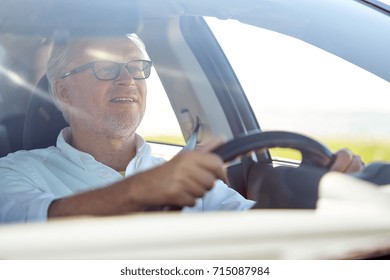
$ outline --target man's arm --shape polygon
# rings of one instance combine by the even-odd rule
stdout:
[[[201,197],[213,187],[216,179],[220,179],[226,182],[226,175],[222,160],[217,156],[209,152],[217,145],[222,142],[219,141],[201,151],[188,151],[180,153],[170,161],[158,167],[137,174],[107,187],[78,194],[53,201],[49,208],[48,217],[50,218],[62,216],[85,215],[116,215],[134,212],[143,211],[153,206],[173,205],[178,206],[193,206],[197,198]],[[349,150],[343,149],[336,153],[336,160],[331,169],[332,171],[351,172],[359,171],[363,166],[359,157],[352,154]]]
[[[85,215],[116,215],[139,211],[143,211],[152,206],[172,205],[181,206],[193,206],[197,198],[201,197],[214,186],[215,180],[220,179],[226,182],[226,176],[224,166],[222,160],[216,155],[209,152],[210,148],[200,151],[188,151],[180,153],[167,163],[149,170],[142,172],[106,187],[70,196],[53,201],[49,208],[48,215],[49,218],[64,216]]]

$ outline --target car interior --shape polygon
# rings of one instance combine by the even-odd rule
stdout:
[[[328,147],[309,137],[289,131],[265,131],[257,118],[241,84],[228,59],[207,23],[207,16],[223,19],[234,19],[289,35],[323,48],[374,73],[385,80],[390,82],[390,72],[381,60],[390,61],[390,40],[381,41],[386,24],[379,23],[388,19],[389,10],[379,11],[387,17],[370,21],[373,25],[361,31],[370,39],[365,42],[354,28],[355,19],[344,24],[345,10],[336,11],[337,18],[317,17],[316,6],[310,2],[307,9],[297,10],[289,1],[246,1],[247,6],[238,1],[211,1],[189,0],[166,1],[154,0],[130,1],[113,1],[109,6],[105,0],[75,1],[74,5],[68,5],[67,1],[46,1],[38,10],[34,1],[23,0],[24,5],[20,5],[19,1],[3,0],[0,16],[0,34],[0,158],[14,152],[48,147],[55,144],[59,131],[68,124],[49,96],[45,69],[52,42],[65,42],[74,36],[113,36],[135,33],[144,41],[158,79],[163,88],[162,93],[167,99],[170,112],[174,117],[168,121],[176,122],[182,141],[145,139],[150,143],[173,148],[170,157],[185,148],[203,147],[209,140],[222,135],[228,140],[226,144],[214,150],[227,164],[229,185],[245,197],[256,201],[255,211],[267,209],[263,218],[257,218],[255,213],[249,213],[248,218],[236,216],[231,220],[225,212],[221,217],[236,226],[233,230],[228,222],[221,226],[229,237],[220,241],[212,230],[220,220],[211,216],[208,224],[193,216],[188,221],[188,229],[194,220],[199,221],[205,230],[196,236],[190,236],[189,246],[184,253],[174,246],[175,242],[187,236],[172,233],[159,223],[159,217],[146,216],[146,220],[162,227],[150,229],[141,225],[130,242],[126,238],[127,231],[121,216],[110,222],[109,230],[98,222],[90,224],[102,233],[90,247],[105,243],[104,234],[117,234],[114,229],[121,229],[118,240],[126,240],[128,248],[123,247],[111,249],[109,257],[128,257],[128,252],[148,257],[152,256],[180,258],[190,252],[195,257],[203,255],[193,248],[193,243],[212,246],[197,239],[212,236],[216,241],[213,256],[221,257],[225,248],[234,247],[234,243],[259,238],[263,232],[257,227],[280,222],[275,229],[271,227],[265,231],[263,243],[253,248],[244,244],[243,258],[254,255],[253,250],[262,251],[267,258],[286,258],[281,251],[267,251],[268,244],[278,244],[279,234],[288,234],[286,244],[299,244],[313,231],[304,231],[308,215],[297,222],[306,236],[295,235],[294,217],[285,224],[277,214],[268,219],[269,209],[293,209],[297,211],[317,208],[321,182],[334,160],[334,154]],[[369,164],[362,173],[352,175],[352,181],[358,179],[379,186],[390,184],[390,166],[386,161]],[[297,150],[301,153],[301,160],[273,158],[268,150],[275,147]],[[161,234],[162,238],[174,238],[156,246],[165,249],[158,255],[153,255],[156,239],[151,240],[142,235],[144,229]],[[341,222],[349,222],[347,217],[336,225],[343,230],[340,240],[349,234],[360,237],[365,228],[352,223],[359,231],[349,231]],[[75,251],[87,258],[94,255],[87,250],[85,255],[78,249],[70,246],[56,256],[67,258]],[[380,220],[378,224],[380,231],[379,237],[388,240],[388,224]],[[163,220],[176,230],[175,220],[187,225],[186,221],[167,215]],[[320,32],[325,26],[333,30],[334,37],[323,39]],[[374,48],[388,57],[373,56],[370,61],[359,57],[372,53]],[[251,227],[244,239],[238,228],[245,225]],[[316,234],[328,229],[319,222],[313,230]],[[336,220],[337,214],[325,218],[327,226]],[[368,257],[389,256],[389,250]],[[51,233],[60,237],[54,221]],[[290,256],[299,258],[299,248]],[[86,226],[81,223],[76,225],[81,231]],[[34,234],[41,237],[38,225]],[[148,92],[148,98],[155,98],[153,92]],[[330,257],[338,254],[336,250],[329,253]],[[108,13],[116,15],[106,21]],[[150,132],[159,124],[154,121],[154,127],[149,127]],[[281,22],[277,20],[282,15],[286,21]],[[286,225],[289,231],[279,230]],[[382,67],[376,68],[372,66],[379,63]],[[133,221],[139,224],[138,215]],[[375,251],[379,246],[373,241],[374,246]],[[141,245],[145,245],[148,249],[144,251]],[[384,7],[373,7],[375,11]],[[310,219],[318,218],[311,214]],[[46,252],[50,256],[50,247]],[[354,52],[349,51],[352,45]],[[6,230],[0,234],[8,234]]]
[[[214,135],[224,135],[228,138],[232,138],[234,134],[245,134],[249,131],[260,131],[257,121],[251,114],[239,113],[251,110],[234,73],[222,66],[228,63],[219,51],[219,47],[202,17],[186,17],[182,18],[172,17],[154,19],[149,15],[147,20],[143,20],[141,28],[135,28],[138,34],[148,47],[148,51],[173,108],[185,139],[189,139],[196,125],[195,120],[200,118],[200,131],[198,139],[198,147]],[[3,87],[1,107],[1,156],[22,149],[44,148],[55,144],[58,133],[66,124],[60,112],[56,109],[47,92],[47,80],[43,74],[51,40],[66,40],[61,32],[52,38],[51,30],[41,29],[40,23],[33,22],[30,32],[36,36],[21,34],[3,34],[5,42],[13,42],[10,46],[3,45],[8,62],[2,62],[8,67],[7,74],[1,78],[6,80],[8,88]],[[240,165],[233,165],[231,173],[238,174],[230,177],[237,189],[246,196],[245,186],[241,181],[244,174]],[[76,36],[85,29],[89,36],[88,25],[84,29],[79,26],[67,26],[69,32]],[[131,26],[136,24],[138,20],[133,20],[125,31],[134,30]],[[14,80],[9,69],[19,74]],[[111,34],[109,27],[101,32]],[[208,110],[209,105],[213,103],[213,110]],[[7,26],[12,29],[20,27],[11,25]],[[265,151],[261,156],[268,159]],[[199,32],[189,32],[198,28]],[[210,41],[205,48],[205,40]],[[26,74],[20,71],[24,67]],[[190,79],[194,75],[198,79]]]
[[[226,161],[232,162],[229,166],[229,177],[231,185],[243,195],[256,200],[260,181],[268,172],[267,166],[274,164],[267,149],[275,146],[296,148],[302,152],[302,163],[307,163],[311,173],[311,166],[328,167],[332,159],[332,153],[325,147],[320,144],[292,133],[272,134],[268,136],[262,130],[239,82],[228,61],[203,17],[194,15],[182,16],[191,6],[184,6],[172,11],[170,6],[161,5],[160,14],[154,14],[157,10],[143,10],[142,17],[136,5],[128,17],[121,14],[113,25],[102,24],[99,20],[100,13],[106,13],[103,0],[95,5],[94,15],[80,13],[84,8],[85,2],[71,8],[75,16],[70,23],[66,15],[56,19],[49,13],[52,8],[61,8],[61,2],[54,3],[39,11],[37,15],[28,14],[29,5],[18,12],[27,19],[23,26],[16,22],[16,17],[10,17],[10,23],[2,26],[3,58],[2,64],[8,66],[7,75],[2,75],[0,130],[1,156],[22,149],[44,148],[55,144],[58,133],[66,124],[60,112],[56,109],[47,93],[47,80],[44,75],[44,69],[51,43],[55,40],[66,41],[71,36],[111,36],[120,33],[136,32],[146,44],[148,53],[159,76],[181,129],[184,139],[189,140],[199,122],[197,145],[200,147],[215,135],[223,135],[228,139],[237,138],[228,148],[236,152],[231,155],[222,155]],[[226,11],[236,15],[244,15],[245,11],[231,11]],[[227,149],[219,149],[218,154],[226,153]],[[142,3],[134,2],[138,7],[142,10]],[[39,13],[41,21],[34,21]],[[9,10],[15,4],[8,2]],[[247,144],[243,144],[241,136],[246,139]],[[53,26],[48,27],[47,22],[52,22]],[[85,16],[91,17],[89,21],[84,19]],[[275,138],[283,140],[275,142]],[[298,164],[290,162],[293,166]]]

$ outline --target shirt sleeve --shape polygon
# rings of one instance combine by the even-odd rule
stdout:
[[[40,191],[34,184],[25,174],[11,168],[0,167],[0,223],[13,223],[46,221],[47,217],[48,209],[51,203],[55,198],[53,194]]]
[[[226,184],[219,180],[217,180],[214,187],[209,192],[205,194],[203,198],[198,199],[194,207],[185,207],[182,212],[188,212],[211,211],[242,211],[247,210],[254,206],[255,201],[245,199],[243,196],[233,189],[227,186]]]

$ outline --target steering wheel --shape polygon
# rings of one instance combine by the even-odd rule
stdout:
[[[241,155],[244,155],[252,151],[259,151],[265,149],[278,147],[285,148],[289,148],[300,151],[302,155],[301,165],[308,165],[321,168],[329,169],[335,159],[335,155],[326,147],[313,139],[303,135],[295,133],[283,131],[267,131],[265,132],[260,132],[247,135],[236,138],[216,148],[213,152],[217,154],[222,158],[224,162],[228,162],[236,158]]]
[[[255,208],[314,208],[317,198],[317,192],[313,186],[313,179],[309,177],[313,173],[306,174],[305,169],[297,168],[287,170],[280,168],[274,168],[270,166],[256,173],[256,178],[253,189],[248,187],[248,191],[252,194],[247,197],[257,201]],[[335,155],[325,146],[309,137],[296,133],[281,131],[268,131],[251,134],[236,138],[224,144],[213,150],[213,152],[220,156],[224,162],[228,162],[240,156],[253,151],[260,151],[265,149],[278,147],[295,149],[301,152],[302,156],[301,165],[320,168],[315,177],[316,178],[322,175],[323,170],[329,169],[335,159]],[[285,173],[291,171],[298,173],[300,178],[294,182],[299,186],[286,186],[285,180],[270,180],[267,178],[278,178],[287,177]],[[169,206],[164,210],[180,210],[180,208]],[[268,199],[265,203],[264,198]]]
[[[216,148],[213,152],[217,154],[222,158],[224,162],[228,162],[240,156],[253,151],[260,151],[265,149],[278,147],[295,149],[301,152],[302,156],[302,160],[299,168],[293,168],[286,166],[273,167],[272,165],[255,165],[253,171],[248,173],[246,192],[247,198],[255,200],[257,204],[252,208],[287,208],[312,209],[316,207],[316,203],[318,196],[318,183],[323,174],[328,170],[335,160],[335,155],[325,146],[309,137],[296,133],[281,131],[268,131],[248,135],[236,138]]]

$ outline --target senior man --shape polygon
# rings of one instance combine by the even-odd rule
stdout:
[[[52,96],[70,126],[61,131],[58,137],[56,146],[43,149],[16,152],[0,160],[0,222],[43,221],[53,217],[81,215],[117,215],[147,210],[162,206],[173,206],[184,207],[182,211],[245,210],[251,208],[255,202],[246,199],[225,184],[226,176],[222,160],[210,151],[222,142],[216,141],[203,150],[181,152],[168,162],[152,156],[149,145],[136,132],[145,112],[147,88],[145,79],[150,75],[151,63],[148,59],[143,42],[136,36],[130,35],[117,38],[84,38],[74,39],[65,44],[54,46],[48,63],[47,72]],[[360,159],[346,150],[340,150],[332,169],[345,172],[356,171],[361,168]]]

